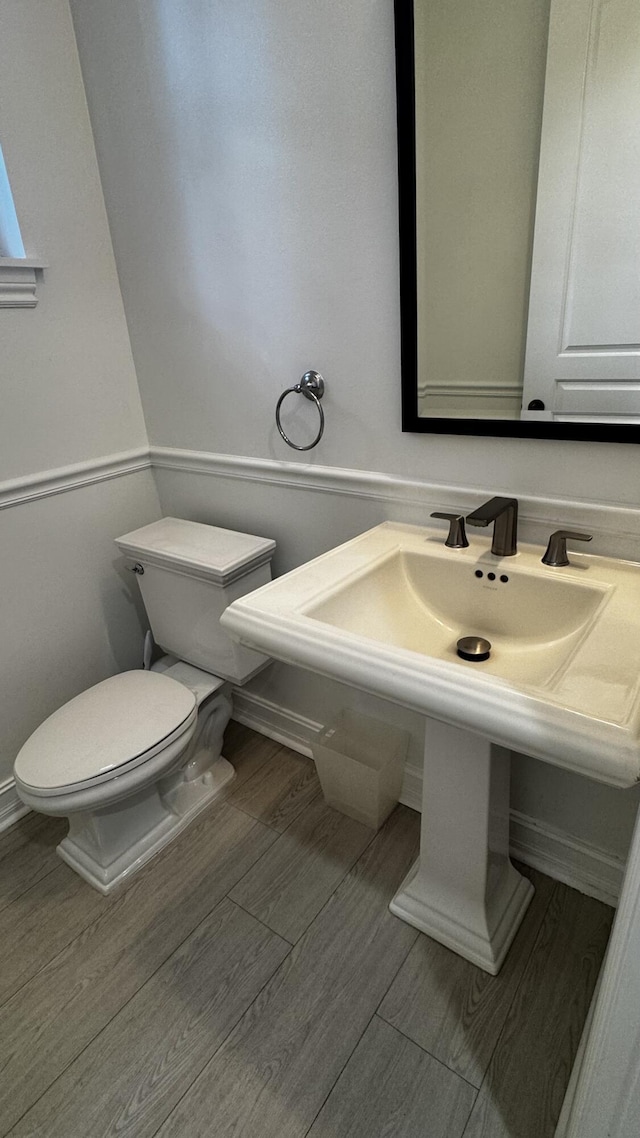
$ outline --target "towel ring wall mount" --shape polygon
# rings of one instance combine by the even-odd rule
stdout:
[[[316,446],[322,437],[324,430],[324,413],[320,401],[324,395],[325,385],[323,378],[317,371],[309,370],[302,377],[299,383],[285,390],[280,396],[276,405],[275,419],[278,430],[281,436],[290,447],[299,451],[307,451]],[[320,420],[318,433],[313,441],[307,445],[299,445],[290,440],[282,427],[280,417],[280,408],[286,396],[293,392],[302,394],[308,399],[313,401],[318,409]]]

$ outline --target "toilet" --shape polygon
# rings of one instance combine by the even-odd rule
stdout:
[[[270,662],[268,657],[231,641],[218,622],[228,603],[270,581],[274,541],[212,526],[168,517],[115,539],[137,579],[155,642],[165,654],[149,669],[124,672],[96,684],[53,713],[26,741],[13,764],[16,789],[24,803],[37,812],[68,817],[70,831],[57,848],[59,855],[95,888],[107,895],[163,847],[218,795],[236,774],[221,752],[222,738],[232,710],[231,686],[244,684]]]

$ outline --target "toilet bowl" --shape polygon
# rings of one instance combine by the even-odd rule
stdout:
[[[13,764],[16,789],[26,805],[41,813],[69,817],[69,832],[58,847],[59,855],[94,887],[107,894],[149,860],[213,800],[234,777],[233,767],[221,754],[223,733],[232,712],[231,685],[244,683],[270,662],[268,658],[231,642],[218,623],[229,601],[268,581],[274,541],[168,517],[116,540],[135,570],[155,638],[166,654],[149,670],[129,671],[109,678],[81,693],[51,715],[27,740]]]

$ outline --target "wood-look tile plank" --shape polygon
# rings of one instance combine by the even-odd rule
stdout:
[[[45,1135],[49,1138],[89,1135],[93,1138],[151,1138],[286,955],[290,946],[226,898],[195,930],[10,1132],[16,1136]]]
[[[477,1095],[473,1088],[387,1024],[375,1016],[347,1064],[309,1133],[309,1138],[401,1138],[460,1138]]]
[[[53,870],[0,911],[0,942],[3,947],[3,964],[0,970],[0,1006],[109,907],[111,902],[94,890],[58,858],[59,863]]]
[[[312,761],[284,747],[280,748],[257,772],[229,796],[229,801],[255,818],[282,833],[320,791],[320,785]]]
[[[275,833],[229,805],[224,803],[207,811],[173,843],[133,879],[127,889],[107,901],[81,882],[90,900],[97,897],[104,907],[94,914],[94,922],[79,935],[0,1010],[0,1037],[3,1041],[4,1064],[0,1095],[0,1114],[5,1132],[55,1079],[202,920],[276,838]],[[32,936],[38,936],[37,921],[33,921]]]
[[[391,915],[387,905],[417,853],[419,834],[418,816],[402,806],[396,810],[286,960],[157,1134],[194,1138],[215,1133],[216,1138],[300,1138],[305,1134],[418,933]]]
[[[281,748],[281,744],[243,725],[231,720],[225,732],[222,752],[235,768],[236,778],[223,790],[223,797],[230,797],[267,763]]]
[[[26,843],[30,842],[38,829],[51,820],[42,815],[29,811],[6,829],[0,832],[0,860]]]
[[[226,757],[229,752],[233,753],[237,752],[247,740],[253,738],[266,741],[267,737],[259,734],[232,717],[229,721],[225,730],[222,750]]]
[[[32,814],[0,837],[0,884],[3,871],[22,865],[22,883],[31,886],[0,913],[0,935],[4,936],[0,993],[26,982],[0,1013],[0,1134],[15,1123],[19,1133],[45,1138],[152,1134],[226,1138],[301,1138],[312,1125],[312,1138],[433,1138],[429,1127],[439,1125],[439,1098],[434,1073],[457,1080],[375,1018],[366,1029],[378,1003],[400,1030],[447,1055],[452,1066],[479,1063],[487,1037],[494,1037],[510,984],[503,979],[504,991],[483,974],[470,982],[458,971],[471,967],[436,946],[438,983],[416,944],[386,1000],[383,997],[418,934],[386,913],[386,906],[410,861],[407,834],[400,825],[392,842],[384,830],[373,841],[244,1014],[257,983],[231,1015],[226,1004],[270,949],[258,949],[261,898],[246,941],[239,923],[226,956],[221,944],[229,934],[219,930],[213,938],[202,932],[216,903],[224,914],[233,911],[220,897],[261,874],[277,920],[293,920],[305,886],[313,893],[325,868],[321,859],[311,872],[318,837],[309,819],[322,813],[321,799],[297,808],[285,807],[291,828],[282,839],[228,804],[215,806],[134,879],[126,891],[105,900],[55,858],[47,877],[30,879],[31,867],[37,877],[39,830],[57,824]],[[605,940],[610,911],[558,885],[522,977],[463,1138],[550,1138]],[[278,757],[281,746],[231,723],[224,752],[239,772],[228,794],[239,792],[268,762]],[[298,834],[289,876],[275,855],[272,872],[282,878],[274,893],[263,871],[270,861],[269,845]],[[272,776],[280,787],[252,790],[248,798],[277,816],[287,783],[272,761]],[[203,1068],[163,1124],[162,1114],[172,1109],[175,1079],[181,1089]],[[425,1101],[434,1086],[435,1115]],[[226,1030],[232,1033],[207,1063]],[[219,1012],[225,1023],[208,1033]],[[458,1130],[444,1131],[446,1138],[458,1138]]]
[[[293,943],[297,941],[372,839],[374,831],[328,807],[319,795],[294,821],[232,891],[231,897],[276,932]]]
[[[532,951],[552,895],[554,884],[551,879],[533,870],[520,867],[534,883],[536,892],[500,972],[497,976],[491,976],[430,938],[422,935],[417,941],[381,1005],[379,1015],[478,1088],[481,1084],[514,996]]]
[[[20,820],[3,835],[0,844],[0,910],[61,864],[55,849],[66,833],[67,824],[65,819],[48,817],[31,813]]]
[[[600,902],[585,897],[563,885],[557,884],[535,947],[508,1016],[464,1134],[464,1138],[553,1138],[569,1076],[607,943],[613,912]]]
[[[112,904],[114,899],[101,896],[52,853],[53,868],[46,876],[24,891],[0,913],[0,941],[3,945],[4,961],[0,976],[0,1006],[15,991],[58,953]],[[230,759],[236,768],[236,778],[229,788],[234,791],[247,780],[252,778],[281,748],[278,744],[244,728],[228,749]],[[39,825],[36,814],[30,824],[35,834]],[[64,828],[64,820],[47,820]],[[2,837],[9,843],[8,833]],[[53,835],[55,826],[47,832]]]

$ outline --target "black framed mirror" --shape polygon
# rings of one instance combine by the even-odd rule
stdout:
[[[631,29],[606,26],[602,0],[450,0],[395,0],[399,197],[403,431],[505,437],[640,442],[640,309],[634,288],[640,297],[640,263],[619,265],[621,244],[609,239],[606,264],[602,259],[602,242],[586,209],[594,195],[591,184],[583,196],[588,205],[564,202],[571,219],[570,253],[546,234],[539,240],[538,159],[553,193],[546,193],[553,205],[571,183],[565,161],[575,161],[585,170],[585,128],[575,132],[570,116],[563,69],[597,57],[600,68],[586,94],[592,101],[573,110],[594,127],[587,141],[596,156],[606,128],[608,145],[613,130],[597,111],[607,74],[604,62],[619,76],[621,45]],[[541,316],[551,292],[549,267],[539,259],[549,248],[573,266],[592,265],[597,237],[599,271],[582,291],[559,279],[565,306],[558,351]],[[608,152],[606,173],[591,175],[611,219],[620,227],[631,215],[635,190],[626,186],[616,200],[606,179],[613,160]],[[614,299],[628,301],[628,316],[601,329],[594,280]],[[530,349],[531,327],[541,328],[552,348],[545,390],[537,345]],[[634,131],[640,155],[640,115],[632,111],[621,129]],[[563,5],[589,18],[583,31],[572,26]],[[552,160],[564,129],[563,168],[556,177]],[[565,100],[555,118],[550,92],[553,81]],[[574,254],[582,222],[586,253]],[[582,150],[567,157],[574,133]],[[586,326],[588,305],[596,314],[594,328]],[[480,396],[475,389],[476,370],[484,375]],[[600,370],[612,358],[610,375]],[[627,104],[635,89],[622,91]],[[545,160],[544,130],[550,139]],[[612,272],[624,274],[612,284]],[[566,42],[559,42],[566,23]]]

